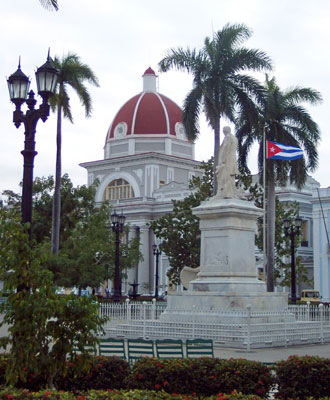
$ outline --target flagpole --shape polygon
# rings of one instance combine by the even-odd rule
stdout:
[[[266,249],[266,135],[265,130],[266,132],[266,128],[264,125],[263,134],[263,262],[264,276],[264,280],[266,280],[267,274],[267,270]]]

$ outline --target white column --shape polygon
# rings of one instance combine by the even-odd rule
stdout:
[[[139,293],[149,293],[151,288],[150,283],[150,259],[149,236],[149,227],[145,225],[140,227],[140,250],[143,256],[143,260],[139,261],[138,272]]]

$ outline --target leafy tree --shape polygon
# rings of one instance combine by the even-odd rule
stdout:
[[[51,97],[50,102],[53,110],[57,109],[57,148],[56,161],[55,184],[53,207],[51,245],[53,254],[57,254],[59,247],[61,204],[61,179],[62,173],[61,154],[62,132],[62,115],[72,123],[73,121],[70,104],[70,99],[68,93],[69,87],[76,92],[85,110],[86,117],[90,117],[92,110],[92,101],[89,92],[85,86],[85,82],[97,86],[99,86],[97,77],[89,66],[81,62],[80,58],[76,54],[70,53],[61,59],[56,56],[53,62],[59,73],[57,89],[57,93]]]
[[[96,180],[89,188],[85,185],[74,187],[72,182],[66,173],[61,179],[61,214],[60,249],[70,236],[72,231],[80,221],[99,209],[95,206],[95,194],[98,183]],[[33,207],[32,238],[38,243],[42,243],[45,238],[49,238],[51,234],[52,206],[54,187],[54,178],[50,175],[49,177],[35,178],[33,182]],[[5,190],[2,194],[10,207],[20,213],[21,205],[21,195],[9,190]]]
[[[98,316],[98,305],[87,298],[79,298],[74,296],[62,297],[56,294],[56,289],[51,272],[43,267],[49,253],[42,244],[31,245],[24,226],[16,219],[12,212],[2,209],[0,213],[0,278],[4,284],[3,290],[8,294],[8,301],[0,306],[0,311],[5,315],[0,325],[8,324],[8,336],[0,338],[0,345],[5,348],[10,345],[6,374],[7,382],[11,384],[27,380],[30,373],[44,377],[49,388],[54,388],[54,380],[57,374],[65,371],[67,358],[72,352],[74,344],[82,350],[82,355],[77,361],[77,373],[88,368],[89,355],[84,346],[95,346],[98,342],[97,335],[103,333],[102,327],[104,320]],[[17,291],[16,287],[24,287],[24,290]]]
[[[104,204],[98,208],[85,219],[79,222],[72,231],[70,236],[66,241],[57,256],[53,257],[49,266],[53,272],[58,285],[66,287],[77,287],[80,295],[82,289],[86,289],[88,287],[97,288],[107,280],[114,278],[115,242],[114,234],[108,225],[111,210],[107,204]],[[120,255],[119,260],[121,277],[124,278],[126,269],[132,268],[138,262],[141,257],[139,249],[139,238],[134,238],[129,241],[122,240],[119,247]]]
[[[114,233],[107,227],[107,223],[110,219],[110,208],[106,203],[97,208],[95,201],[95,193],[98,182],[96,181],[90,187],[84,186],[74,187],[68,175],[64,175],[61,180],[62,215],[60,252],[53,257],[49,255],[46,264],[53,274],[56,283],[60,286],[84,289],[88,286],[97,288],[107,279],[112,279],[114,274],[114,262],[115,258]],[[35,178],[33,185],[33,221],[32,237],[36,243],[42,244],[50,237],[52,208],[52,194],[54,190],[54,180],[51,176],[47,178]],[[125,270],[134,266],[141,257],[138,237],[128,241],[122,241],[120,245],[120,262],[121,276],[125,276]],[[21,196],[11,191],[4,191],[3,194],[13,213],[19,218]]]
[[[189,140],[195,140],[199,133],[198,117],[203,110],[207,119],[214,132],[214,158],[217,164],[220,141],[220,118],[225,117],[233,122],[235,113],[238,107],[248,109],[251,101],[250,96],[259,99],[262,95],[263,89],[256,79],[244,73],[246,70],[259,71],[271,68],[271,63],[269,58],[263,51],[251,49],[240,46],[242,42],[251,36],[251,31],[243,24],[226,24],[222,29],[214,34],[212,40],[208,37],[204,40],[204,45],[201,50],[179,48],[170,50],[159,64],[161,70],[165,72],[174,67],[179,70],[184,70],[193,75],[193,87],[185,99],[183,109],[183,121]],[[216,193],[216,179],[213,185]]]
[[[247,165],[247,159],[249,151],[254,142],[259,142],[259,153],[258,157],[259,171],[263,173],[263,133],[268,141],[269,140],[303,148],[305,151],[306,157],[290,161],[285,161],[268,159],[265,166],[267,183],[266,193],[267,197],[267,291],[274,291],[274,267],[275,235],[275,184],[284,186],[289,181],[298,187],[302,187],[306,180],[308,171],[314,171],[317,166],[318,157],[317,146],[320,136],[319,128],[308,112],[301,104],[302,102],[315,104],[321,101],[321,94],[314,89],[297,87],[282,91],[276,82],[275,78],[270,79],[266,75],[265,94],[263,98],[259,99],[259,103],[247,109],[242,109],[239,117],[236,122],[237,131],[239,159],[239,170],[249,173]]]

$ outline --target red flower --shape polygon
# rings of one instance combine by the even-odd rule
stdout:
[[[111,389],[107,389],[108,392],[112,392],[112,390]]]
[[[263,383],[260,379],[258,382],[259,385],[263,385]]]
[[[257,391],[257,393],[261,394],[264,392],[262,391],[264,390],[260,389],[255,390]]]
[[[211,377],[210,375],[210,379],[214,379],[216,378],[212,375]]]
[[[44,393],[44,397],[47,397],[51,395],[51,392],[48,391]]]
[[[137,374],[137,377],[139,380],[143,379],[143,375],[141,374]]]
[[[102,368],[104,366],[101,364],[97,364],[97,367]]]
[[[236,370],[235,373],[236,375],[240,375],[240,371],[238,370]]]
[[[5,394],[5,396],[9,399],[13,399],[14,397],[14,395],[12,394]]]
[[[80,400],[84,400],[86,397],[87,396],[80,395],[76,397]]]
[[[159,384],[155,384],[155,389],[158,389],[156,390],[161,389],[161,385]]]
[[[168,385],[168,381],[165,380],[163,383],[163,385],[164,387]]]

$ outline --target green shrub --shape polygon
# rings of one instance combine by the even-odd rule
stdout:
[[[170,394],[164,391],[138,390],[123,391],[116,390],[98,391],[92,390],[87,392],[83,392],[75,395],[71,392],[55,391],[45,390],[37,392],[30,392],[27,390],[15,390],[11,388],[5,388],[0,391],[0,400],[21,400],[25,399],[34,400],[126,400],[193,400],[197,398],[194,396],[176,394],[174,393]],[[220,394],[215,396],[204,398],[206,400],[261,400],[259,396],[243,395],[234,391],[233,393],[228,395]]]
[[[224,361],[216,366],[215,379],[219,379],[220,383],[217,392],[230,393],[235,390],[244,394],[253,394],[262,397],[266,397],[274,384],[274,379],[271,372],[271,368],[260,362],[253,361],[242,359],[230,359]]]
[[[278,390],[277,397],[286,398],[305,399],[309,397],[319,398],[328,396],[330,392],[330,382],[329,378],[330,374],[330,359],[327,359],[315,356],[306,356],[301,357],[297,356],[291,356],[285,361],[281,361],[276,364],[275,371],[277,376]]]
[[[92,389],[98,390],[107,389],[122,389],[126,388],[125,383],[126,379],[130,373],[130,370],[128,362],[117,357],[112,357],[96,356],[92,358],[89,370],[78,376],[76,375],[75,361],[73,360],[67,363],[67,370],[65,374],[58,377],[55,383],[58,389],[69,391],[84,391]]]
[[[252,394],[262,396],[266,396],[269,392],[274,382],[270,369],[265,365],[259,362],[244,360],[223,360],[206,358],[196,359],[175,359],[163,360],[146,358],[138,361],[134,366],[128,382],[129,386],[133,389],[138,389],[163,390],[169,393],[194,394],[197,396],[207,396],[214,395],[218,393],[230,393],[236,390],[244,394]]]

